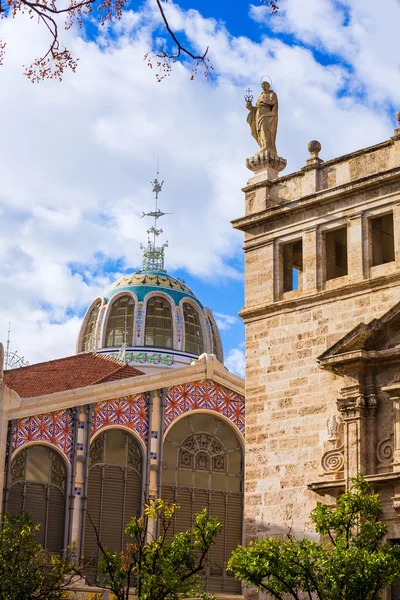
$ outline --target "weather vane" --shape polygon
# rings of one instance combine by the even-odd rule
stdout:
[[[165,272],[164,265],[164,252],[166,247],[168,247],[168,241],[160,246],[156,247],[156,238],[163,233],[163,229],[157,227],[157,220],[161,217],[169,213],[162,212],[158,206],[158,198],[160,191],[161,193],[164,180],[160,183],[158,178],[159,174],[159,163],[157,160],[157,175],[153,182],[151,182],[155,196],[155,210],[147,213],[142,211],[142,218],[146,216],[154,218],[154,223],[147,231],[148,234],[154,236],[152,241],[149,236],[146,246],[142,244],[140,246],[143,251],[142,270],[160,271]]]

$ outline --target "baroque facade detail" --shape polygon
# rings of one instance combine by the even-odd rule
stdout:
[[[73,445],[73,420],[71,410],[62,410],[64,411],[53,412],[29,417],[21,419],[16,424],[12,449],[14,451],[29,442],[46,442],[54,445],[71,460]]]
[[[166,401],[164,420],[164,430],[178,417],[187,412],[198,409],[214,411],[227,417],[237,428],[244,436],[245,413],[244,398],[232,391],[209,380],[199,382],[182,384],[177,386],[169,387],[166,394]]]

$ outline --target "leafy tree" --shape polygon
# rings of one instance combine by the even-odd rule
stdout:
[[[303,539],[297,540],[290,532],[286,539],[259,539],[244,547],[238,547],[233,553],[228,564],[228,569],[233,572],[236,578],[253,586],[277,599],[306,597],[324,600],[374,600],[380,598],[380,593],[400,575],[400,547],[384,541],[388,526],[379,521],[380,509],[379,494],[371,494],[370,486],[361,475],[352,480],[353,485],[349,491],[340,496],[335,507],[318,503],[310,515],[316,530],[322,537],[320,542]]]
[[[202,591],[202,583],[199,576],[204,568],[209,550],[222,526],[217,519],[210,517],[205,509],[196,516],[193,528],[189,531],[174,535],[170,541],[167,536],[175,511],[180,507],[175,504],[168,504],[159,499],[145,505],[143,517],[133,517],[127,525],[125,530],[132,540],[121,553],[114,552],[103,546],[95,527],[98,546],[101,552],[99,569],[103,576],[101,585],[111,590],[117,600],[128,600],[130,591],[134,590],[138,600],[179,600],[184,598],[206,596]],[[160,533],[159,537],[148,539],[149,525],[152,520],[159,524]]]
[[[70,69],[74,72],[77,67],[77,59],[60,41],[60,17],[65,19],[64,24],[65,29],[69,29],[75,23],[80,27],[85,17],[89,15],[94,20],[103,26],[107,23],[121,19],[124,9],[129,4],[128,0],[0,0],[0,18],[14,18],[21,14],[26,13],[33,19],[47,29],[49,36],[49,44],[42,56],[34,60],[32,64],[26,68],[25,73],[31,81],[36,82],[45,79],[57,78],[61,80],[65,69]],[[183,57],[190,59],[193,63],[193,76],[200,67],[205,76],[209,76],[212,67],[208,59],[208,47],[200,54],[192,51],[189,45],[182,41],[170,26],[165,10],[165,5],[169,0],[154,0],[161,16],[162,22],[168,35],[174,46],[172,52],[160,49],[146,55],[149,66],[152,66],[152,59],[156,60],[159,70],[156,76],[160,80],[170,72],[172,65]],[[260,2],[269,5],[274,14],[278,9],[277,0],[260,0]],[[3,63],[6,44],[0,40],[0,67]],[[140,6],[140,0],[134,0],[133,8]]]
[[[75,567],[72,563],[58,555],[52,555],[36,541],[35,534],[39,527],[33,524],[27,512],[23,512],[20,516],[3,516],[3,528],[0,534],[0,600],[60,600],[67,597],[65,589],[71,582],[72,577],[76,572]]]

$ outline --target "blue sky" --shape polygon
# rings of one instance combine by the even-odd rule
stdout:
[[[307,143],[314,138],[322,143],[323,160],[390,138],[395,126],[395,112],[400,106],[400,87],[398,26],[400,6],[397,0],[389,0],[377,11],[375,0],[281,0],[280,14],[272,17],[268,8],[255,1],[187,0],[165,5],[172,27],[200,52],[208,45],[214,72],[208,83],[200,74],[191,82],[191,64],[175,64],[171,76],[158,83],[142,56],[158,44],[163,34],[154,0],[139,5],[131,3],[120,22],[102,29],[93,23],[82,30],[73,29],[62,33],[63,40],[80,59],[76,74],[66,74],[62,83],[48,82],[32,86],[23,75],[22,65],[30,63],[46,46],[46,32],[26,17],[0,22],[0,38],[8,42],[4,66],[0,68],[0,99],[4,118],[0,122],[0,161],[2,172],[0,199],[0,340],[6,340],[9,318],[12,322],[12,343],[31,363],[73,353],[82,316],[90,302],[122,273],[141,266],[140,242],[146,242],[146,225],[140,213],[153,207],[152,185],[158,156],[164,185],[160,206],[172,214],[164,218],[165,239],[169,241],[165,262],[169,272],[184,279],[219,319],[228,367],[242,375],[244,360],[244,328],[236,313],[243,307],[243,235],[231,229],[230,221],[244,214],[243,187],[251,174],[245,169],[245,158],[258,151],[247,127],[243,94],[248,85],[257,93],[261,75],[270,74],[279,99],[278,153],[289,161],[286,173],[302,168],[308,156]]]

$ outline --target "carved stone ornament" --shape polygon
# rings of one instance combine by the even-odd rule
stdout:
[[[282,158],[275,155],[268,151],[260,151],[253,156],[246,159],[246,164],[247,168],[255,173],[269,169],[277,174],[286,168],[287,162],[286,160]]]
[[[337,406],[340,413],[344,414],[345,417],[358,417],[364,414],[367,408],[369,408],[368,401],[365,396],[360,394],[360,395],[354,397],[341,399],[337,399]],[[374,409],[376,406],[376,402],[371,408]]]
[[[378,442],[376,450],[376,457],[379,462],[388,462],[392,461],[394,452],[394,446],[393,435],[391,435]]]
[[[344,466],[344,444],[338,448],[325,452],[322,457],[321,462],[322,467],[325,472],[337,472],[342,470]]]
[[[400,496],[397,495],[392,497],[392,505],[394,510],[398,513],[400,513]]]
[[[342,419],[341,418],[336,416],[337,415],[332,415],[327,421],[326,423],[328,436],[328,440],[331,441],[336,441],[340,436],[340,432],[342,423]]]

